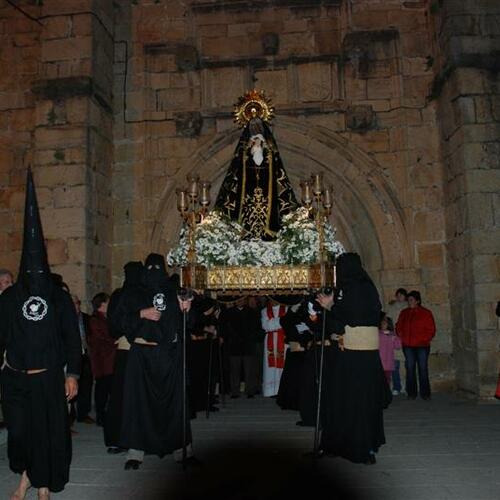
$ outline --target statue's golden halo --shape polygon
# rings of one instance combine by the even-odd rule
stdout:
[[[259,91],[254,89],[254,90],[248,92],[243,96],[239,98],[238,102],[235,106],[234,113],[235,121],[240,127],[244,127],[252,118],[259,118],[265,122],[270,123],[274,115],[274,109],[271,105],[271,100],[265,96],[264,91]]]

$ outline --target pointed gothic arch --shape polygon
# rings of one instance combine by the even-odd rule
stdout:
[[[334,185],[334,201],[332,220],[338,231],[338,236],[347,249],[359,252],[367,268],[373,273],[388,269],[408,268],[411,262],[411,251],[404,222],[404,214],[394,191],[382,174],[380,165],[360,148],[337,133],[320,126],[310,126],[305,122],[286,117],[277,117],[273,129],[284,165],[295,189],[298,189],[299,181],[313,172],[324,171],[325,182]],[[214,197],[220,185],[232,158],[240,132],[236,129],[229,132],[219,132],[213,140],[193,153],[180,169],[173,181],[164,191],[158,208],[151,237],[151,248],[164,253],[176,242],[181,223],[176,207],[175,189],[184,185],[187,174],[194,172],[212,182]]]

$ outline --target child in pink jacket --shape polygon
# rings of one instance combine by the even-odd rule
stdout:
[[[395,365],[395,350],[401,349],[401,342],[399,337],[395,334],[393,320],[384,313],[383,314],[379,329],[379,351],[382,364],[387,380],[390,385]]]

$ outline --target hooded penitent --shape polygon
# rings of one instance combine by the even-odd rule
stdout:
[[[53,280],[51,276],[40,217],[37,199],[31,170],[29,168],[27,177],[25,207],[23,245],[19,274],[19,281],[24,290],[31,295],[36,296],[47,296],[50,292]]]
[[[77,378],[80,372],[82,350],[75,307],[69,294],[56,284],[49,268],[32,174],[28,171],[26,193],[23,248],[18,281],[0,296],[0,316],[2,320],[0,331],[0,359],[5,360],[6,366],[2,371],[2,404],[9,434],[8,452],[11,469],[17,473],[26,472],[33,488],[47,487],[54,492],[61,491],[69,478],[69,467],[71,459],[71,444],[64,382],[65,376]],[[42,370],[38,373],[29,375],[23,374],[27,370]]]
[[[144,267],[141,261],[131,261],[124,265],[124,271],[125,279],[123,285],[124,288],[137,286],[141,284]]]
[[[359,255],[355,253],[344,253],[337,258],[336,269],[337,285],[335,295],[334,316],[337,323],[333,328],[336,333],[342,333],[341,328],[346,325],[355,326],[378,326],[381,307],[377,289],[369,276],[362,266],[361,260]]]
[[[146,259],[144,266],[144,278],[143,280],[145,287],[153,291],[159,290],[164,287],[165,287],[168,282],[168,277],[166,269],[165,259],[162,255],[154,253],[150,253]]]
[[[259,118],[254,118],[248,122],[242,133],[229,168],[218,195],[215,206],[219,211],[243,226],[246,231],[246,238],[254,238],[266,240],[273,240],[281,227],[282,217],[297,208],[297,202],[289,180],[284,168],[275,140],[268,125]]]

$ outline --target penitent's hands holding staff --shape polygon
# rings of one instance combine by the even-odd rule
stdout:
[[[140,318],[145,319],[156,322],[160,320],[161,316],[161,312],[154,307],[146,308],[140,311]],[[185,300],[178,298],[179,307],[182,312],[189,312],[192,303],[192,299]]]

